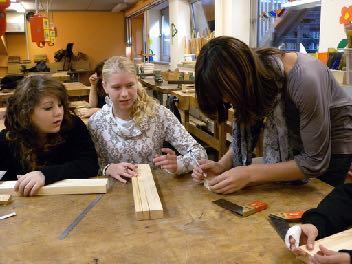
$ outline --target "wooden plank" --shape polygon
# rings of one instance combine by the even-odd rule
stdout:
[[[140,197],[142,212],[144,221],[145,220],[150,219],[149,206],[148,200],[145,188],[145,183],[143,175],[138,173],[138,178],[137,176],[138,181],[138,185]]]
[[[349,229],[344,231],[330,236],[319,240],[314,243],[314,248],[311,252],[307,250],[305,245],[299,247],[307,254],[304,256],[297,256],[297,258],[305,262],[305,263],[309,263],[309,256],[313,256],[320,250],[318,245],[322,245],[330,250],[337,251],[341,250],[342,249],[352,249],[352,229]]]
[[[143,211],[142,209],[140,195],[138,183],[138,177],[132,177],[133,194],[135,209],[135,215],[137,220],[142,220],[144,219],[143,215]]]
[[[220,144],[218,139],[217,139],[213,136],[196,127],[191,124],[187,124],[186,128],[190,134],[191,134],[198,138],[209,145],[211,147],[218,151],[220,150]]]
[[[0,195],[0,205],[4,205],[8,204],[11,200],[11,195]]]
[[[72,83],[63,83],[67,91],[68,96],[72,97],[77,96],[88,96],[90,91],[90,87],[83,84],[79,82],[74,82]]]
[[[150,219],[154,219],[163,218],[163,210],[159,195],[158,194],[157,190],[151,170],[149,165],[147,164],[140,164],[138,167],[138,173],[139,177],[143,180],[143,183],[149,207],[149,209]]]
[[[100,179],[67,179],[48,185],[44,186],[40,189],[36,195],[51,195],[72,194],[79,194],[102,193],[107,193],[108,189],[108,178],[102,178]],[[16,181],[6,181],[1,183],[0,184],[0,194],[5,194],[18,195],[14,188]]]
[[[158,219],[163,217],[163,209],[161,203],[150,167],[148,164],[138,164],[138,176],[132,178],[133,194],[135,207],[136,220]]]

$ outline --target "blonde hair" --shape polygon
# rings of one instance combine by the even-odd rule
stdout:
[[[112,74],[125,73],[129,73],[134,75],[136,79],[137,91],[137,98],[134,103],[132,107],[131,115],[133,120],[135,121],[137,125],[140,125],[142,121],[145,117],[152,117],[155,113],[155,108],[157,104],[155,100],[147,94],[145,90],[142,86],[137,80],[136,70],[134,65],[128,58],[121,56],[114,56],[105,61],[102,71],[102,76],[104,84],[106,85],[108,79]]]

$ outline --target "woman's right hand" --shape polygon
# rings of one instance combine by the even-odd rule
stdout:
[[[97,84],[98,78],[97,74],[95,73],[93,74],[89,77],[89,81],[91,85],[91,86],[95,86]]]
[[[291,227],[287,232],[285,238],[285,242],[287,247],[296,255],[304,255],[306,254],[303,250],[298,247],[301,245],[306,245],[307,250],[313,250],[314,248],[314,242],[318,235],[318,229],[312,224],[301,224],[303,225],[299,225]]]
[[[107,176],[110,176],[114,178],[123,183],[125,183],[128,181],[123,178],[124,177],[129,178],[137,176],[137,165],[125,162],[121,162],[123,163],[113,164],[112,164],[107,168],[106,173]]]
[[[204,160],[204,159],[199,161],[199,166],[194,166],[192,176],[193,180],[198,183],[202,183],[204,181],[205,177],[209,177],[211,178],[219,175],[224,171],[220,163],[210,160]]]

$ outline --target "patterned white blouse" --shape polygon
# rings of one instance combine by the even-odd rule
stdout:
[[[153,167],[153,158],[157,155],[161,155],[161,149],[165,141],[169,142],[180,154],[177,158],[177,175],[191,171],[195,163],[195,159],[206,159],[207,155],[205,150],[186,130],[171,111],[160,105],[156,105],[155,114],[152,118],[145,118],[138,127],[133,120],[125,121],[118,118],[113,115],[112,104],[109,99],[107,104],[90,118],[88,123],[88,127],[95,145],[99,159],[100,169],[104,168],[107,164],[112,163],[128,162],[133,164],[148,163]]]

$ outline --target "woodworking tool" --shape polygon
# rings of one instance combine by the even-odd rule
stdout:
[[[224,199],[219,199],[212,202],[225,209],[229,210],[233,213],[238,214],[245,217],[261,211],[267,209],[267,204],[259,200],[255,201],[243,206],[239,205],[236,204]]]
[[[103,196],[105,194],[101,194],[97,196],[96,199],[91,202],[90,203],[77,217],[64,231],[59,237],[59,240],[61,240],[65,239],[68,234],[73,230],[88,213],[100,200]]]
[[[3,220],[13,216],[16,216],[16,213],[14,212],[11,213],[6,215],[0,216],[0,220]]]
[[[190,155],[191,157],[194,161],[199,168],[200,166],[200,165],[197,159],[194,155],[192,151],[193,150],[189,150]],[[207,177],[206,173],[203,172],[204,179],[205,178]]]
[[[273,213],[269,215],[271,215],[282,219],[288,222],[299,222],[301,220],[302,216],[303,215],[305,211],[304,211],[300,210],[302,211],[297,211],[285,212]]]
[[[271,224],[282,240],[284,240],[286,235],[287,231],[290,227],[287,221],[280,217],[275,216],[273,215],[269,215],[269,220]]]

